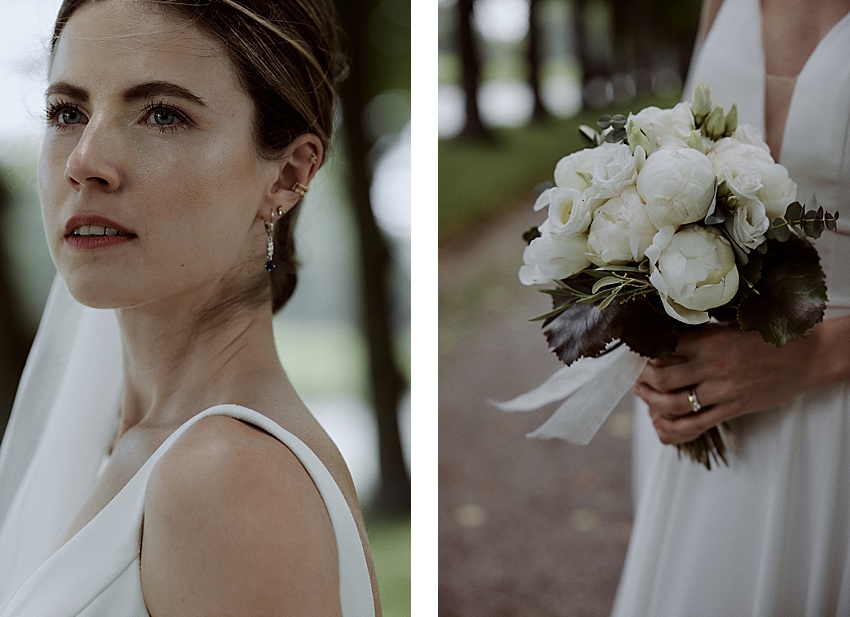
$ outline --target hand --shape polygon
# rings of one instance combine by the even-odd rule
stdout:
[[[759,333],[743,332],[736,325],[708,324],[703,328],[681,334],[675,354],[667,359],[650,361],[635,386],[634,392],[647,403],[659,438],[664,444],[677,444],[691,441],[710,428],[740,415],[770,409],[812,387],[816,377],[812,370],[817,356],[815,336],[794,340],[779,348],[764,342]],[[695,414],[688,396],[693,387],[702,410]]]

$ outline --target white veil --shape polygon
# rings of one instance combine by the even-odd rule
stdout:
[[[114,311],[87,308],[72,298],[58,274],[53,283],[39,329],[19,385],[10,420],[0,450],[0,609],[27,576],[58,547],[68,530],[68,522],[82,506],[94,484],[100,467],[117,430],[122,372],[120,333]]]

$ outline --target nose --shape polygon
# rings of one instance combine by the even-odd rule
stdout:
[[[66,178],[74,190],[97,190],[107,192],[114,192],[120,187],[122,175],[119,166],[119,149],[117,141],[119,138],[115,131],[102,121],[93,118],[86,126],[79,140],[68,158],[65,171]]]

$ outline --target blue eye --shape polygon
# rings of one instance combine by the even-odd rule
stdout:
[[[45,115],[48,125],[60,130],[71,128],[74,125],[86,123],[86,118],[82,111],[74,105],[61,101],[57,101],[49,104],[45,112]]]
[[[154,123],[161,126],[168,126],[176,123],[178,120],[175,114],[167,110],[162,109],[153,112],[148,118],[152,118]]]
[[[59,124],[64,125],[71,125],[80,123],[84,120],[82,114],[76,109],[71,108],[60,112],[57,117]]]
[[[152,127],[160,130],[160,132],[172,132],[180,128],[186,128],[189,123],[188,118],[181,112],[175,108],[163,102],[151,104],[146,107],[143,113],[145,123]]]

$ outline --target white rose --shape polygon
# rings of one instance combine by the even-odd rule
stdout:
[[[748,200],[754,200],[758,199],[758,192],[763,188],[762,177],[758,170],[750,166],[736,162],[727,165],[716,171],[718,182],[722,181],[726,181],[728,187],[732,194],[741,199]]]
[[[585,194],[575,189],[556,187],[548,190],[548,218],[540,227],[540,232],[551,232],[566,235],[586,232],[591,222],[592,212],[591,202]]]
[[[679,321],[692,324],[705,323],[710,319],[706,310],[721,306],[729,302],[737,294],[739,279],[733,250],[728,242],[717,230],[696,225],[689,225],[676,232],[673,227],[666,227],[658,232],[646,252],[650,266],[650,282],[658,291],[666,312]]]
[[[573,188],[580,191],[584,191],[588,186],[588,182],[578,174],[581,172],[592,175],[594,171],[597,161],[600,155],[600,148],[586,148],[561,158],[556,165],[554,173],[554,179],[556,186],[564,188]]]
[[[731,227],[731,234],[737,244],[747,251],[755,249],[765,241],[764,236],[769,227],[770,221],[767,217],[764,206],[758,199],[741,203],[735,209]]]
[[[587,237],[583,234],[579,234],[566,236],[552,233],[546,233],[535,239],[525,248],[523,256],[524,265],[519,269],[519,278],[524,285],[545,284],[571,276],[589,266],[590,262],[586,256],[587,246]]]
[[[620,144],[605,143],[596,148],[599,152],[599,156],[594,167],[591,190],[595,189],[594,197],[600,200],[606,200],[619,195],[626,187],[634,185],[637,175],[635,167],[635,160],[628,145],[620,143]]]
[[[662,148],[649,156],[637,179],[637,191],[646,203],[649,218],[658,229],[668,226],[678,226],[701,220],[705,217],[713,201],[715,190],[715,175],[709,160],[705,155],[693,149],[685,148]]]
[[[610,264],[622,264],[642,261],[646,250],[651,244],[657,230],[647,216],[645,203],[634,188],[626,188],[622,194],[609,200],[595,211],[589,232],[587,244],[588,256],[593,263],[599,266]]]
[[[671,109],[660,109],[654,106],[648,107],[635,114],[630,114],[629,119],[635,123],[647,136],[651,146],[651,151],[647,154],[651,154],[657,149],[668,146],[676,146],[685,147],[692,132],[695,128],[693,114],[688,103],[680,103]]]
[[[764,205],[768,216],[771,220],[776,217],[783,216],[788,205],[796,199],[797,188],[795,183],[790,179],[786,168],[781,165],[776,164],[768,152],[758,146],[743,143],[734,138],[725,138],[718,141],[713,151],[707,154],[717,175],[721,175],[723,168],[735,164],[744,165],[749,167],[760,176],[761,188],[757,191],[756,196]]]

